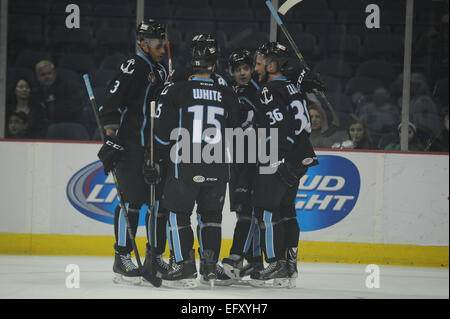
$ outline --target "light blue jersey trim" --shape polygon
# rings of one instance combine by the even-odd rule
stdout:
[[[165,142],[159,138],[155,135],[155,140],[161,144],[163,145],[167,145],[166,146],[170,144],[170,142]]]
[[[273,81],[285,81],[288,79],[284,76],[279,76],[281,77],[277,77],[273,79],[271,80]]]
[[[293,144],[294,144],[294,141],[291,137],[287,136],[286,139]]]
[[[239,97],[240,100],[244,100],[246,102],[256,111],[256,106],[247,98],[243,96]]]
[[[250,81],[257,90],[261,89],[260,88],[260,87],[256,82],[256,80],[255,82],[252,78],[251,81]]]
[[[179,111],[179,122],[178,135],[176,145],[176,152],[175,169],[175,178],[178,179],[178,163],[179,145],[179,138],[181,134],[182,122],[182,108],[180,108]]]
[[[192,77],[188,80],[199,81],[214,83],[214,80],[210,78],[204,78],[196,77]]]

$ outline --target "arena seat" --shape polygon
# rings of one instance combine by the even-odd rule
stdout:
[[[114,54],[107,56],[101,61],[100,65],[100,69],[107,70],[112,70],[116,71],[119,67],[125,57],[125,54],[119,53],[114,53]]]
[[[46,138],[56,140],[78,140],[83,141],[90,140],[90,138],[86,128],[82,124],[76,123],[62,122],[64,123],[58,123],[49,125],[47,134]]]
[[[343,61],[343,59],[333,58],[329,59],[325,59],[317,63],[314,70],[322,75],[327,75],[342,79],[347,79],[349,78],[354,74],[349,64]]]
[[[116,71],[110,70],[101,69],[97,69],[92,71],[87,74],[89,74],[90,82],[93,88],[102,88],[106,87],[108,83],[112,80],[116,73]]]
[[[397,75],[392,64],[384,60],[376,59],[378,60],[371,60],[365,61],[359,64],[356,70],[355,76],[364,76],[381,80],[387,85],[393,83],[395,80]]]
[[[375,79],[367,77],[361,76],[355,76],[355,77],[350,78],[345,87],[345,94],[350,96],[351,95],[356,92],[360,92],[364,94],[371,94],[373,93],[375,89],[385,87],[382,81]]]
[[[92,70],[96,68],[95,60],[92,56],[88,54],[76,53],[64,53],[61,57],[57,65],[58,67],[70,69],[77,72],[81,75],[87,73]]]

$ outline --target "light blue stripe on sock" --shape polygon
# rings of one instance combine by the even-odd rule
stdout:
[[[176,262],[180,262],[184,260],[183,259],[181,248],[180,238],[177,223],[176,214],[172,212],[170,212],[170,218],[169,216],[170,223],[173,239],[173,248],[175,256]]]
[[[126,247],[127,239],[127,227],[123,209],[121,207],[119,215],[118,234],[118,246],[125,247]],[[128,204],[125,204],[126,209],[128,210]]]
[[[265,234],[266,247],[267,257],[268,259],[275,258],[274,246],[273,241],[273,230],[272,217],[272,213],[267,211],[264,211],[264,221],[266,229]]]

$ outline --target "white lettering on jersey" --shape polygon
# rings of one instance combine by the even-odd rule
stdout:
[[[215,90],[199,89],[193,89],[193,98],[196,99],[202,99],[216,101],[220,102],[222,101],[222,97],[221,92]]]

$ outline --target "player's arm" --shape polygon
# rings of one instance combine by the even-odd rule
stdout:
[[[99,107],[99,115],[106,131],[107,136],[115,135],[116,130],[119,128],[121,116],[123,111],[122,107],[130,102],[126,100],[127,92],[133,87],[133,83],[137,84],[139,73],[132,61],[133,59],[129,59],[124,61],[120,67],[116,76],[111,80],[106,88],[104,105]]]
[[[174,91],[176,88],[172,85],[168,85],[161,93],[160,98],[156,104],[155,115],[155,142],[155,148],[159,154],[161,154],[165,159],[169,155],[170,147],[173,143],[170,138],[171,133],[174,129],[178,127],[178,123],[179,115],[177,112],[176,107],[174,100]]]

